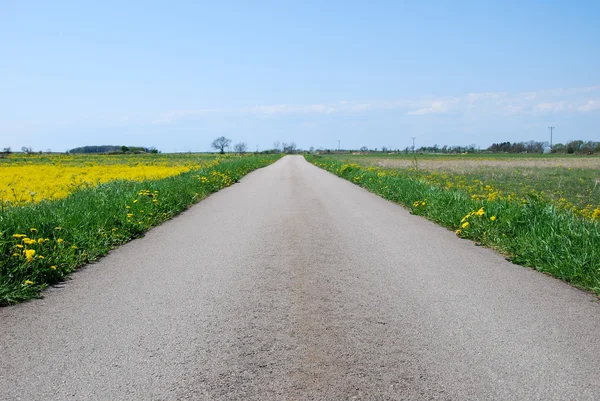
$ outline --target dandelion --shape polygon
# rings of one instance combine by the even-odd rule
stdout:
[[[462,225],[462,227],[463,229],[469,226],[469,222],[464,222]]]
[[[27,236],[24,234],[13,234],[13,237],[17,239],[24,238]]]
[[[30,280],[26,280],[25,283],[27,285],[33,285],[34,283],[34,282]]]
[[[58,226],[54,228],[56,229],[55,230],[59,231],[63,228],[59,226]]]
[[[77,249],[77,246],[76,245],[72,245],[71,248],[73,249]]]
[[[37,242],[39,244],[43,244],[45,241],[45,239],[43,238],[39,238]]]
[[[31,228],[30,230],[32,233],[36,233],[39,231],[35,228]]]
[[[27,260],[27,262],[31,262],[32,261],[34,256],[36,252],[36,251],[32,249],[28,249],[23,251],[25,256]]]
[[[462,230],[460,229],[458,229],[455,231],[456,235],[460,235],[462,232]]]
[[[127,218],[130,218],[134,215],[132,213],[128,213],[127,216]]]
[[[55,265],[51,265],[53,266],[50,266],[50,269],[55,270],[56,270],[56,266]]]
[[[21,249],[22,247],[23,249],[23,245],[19,244],[17,244],[16,247]]]
[[[137,203],[138,201],[136,198],[133,202],[133,203]]]
[[[57,238],[57,243],[59,243],[59,244],[64,242],[65,241],[61,238],[59,238],[58,240]]]
[[[492,221],[496,221],[497,217],[495,216],[491,216],[490,219]]]
[[[38,258],[41,259],[45,259],[45,257],[41,255],[39,255]]]

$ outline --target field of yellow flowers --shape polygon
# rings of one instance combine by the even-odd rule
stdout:
[[[269,165],[278,159],[279,155],[257,155],[220,157],[192,155],[105,155],[101,156],[68,156],[18,157],[0,160],[0,186],[9,193],[3,201],[0,213],[0,306],[35,297],[48,285],[64,279],[77,267],[103,256],[111,249],[141,235],[150,228],[164,222],[210,194],[233,184],[250,171]]]
[[[13,156],[0,160],[0,201],[4,207],[48,200],[62,199],[77,189],[94,186],[116,180],[138,181],[159,179],[177,175],[184,172],[209,166],[218,159],[210,155],[157,155],[134,154],[130,155],[49,155]]]
[[[600,204],[594,200],[595,187],[590,191],[579,178],[584,174],[596,175],[597,169],[583,172],[566,169],[566,173],[552,180],[547,178],[555,172],[539,172],[534,176],[545,180],[534,185],[523,185],[524,176],[517,174],[512,175],[496,171],[496,180],[492,182],[480,170],[470,177],[468,172],[424,170],[416,159],[403,168],[383,167],[371,161],[358,158],[342,159],[338,156],[308,156],[307,160],[316,165],[390,200],[403,205],[414,214],[423,216],[454,231],[459,236],[496,249],[515,263],[548,273],[578,286],[600,294]],[[549,195],[558,192],[556,198]],[[563,186],[554,185],[555,181]]]

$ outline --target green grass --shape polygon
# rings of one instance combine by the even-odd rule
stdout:
[[[417,175],[406,174],[402,171],[344,162],[335,158],[313,156],[306,159],[312,163],[394,202],[404,205],[414,214],[423,216],[456,232],[459,236],[493,248],[501,252],[514,263],[534,268],[600,295],[600,228],[598,223],[567,210],[561,209],[534,193],[526,194],[524,199],[510,200],[501,197],[476,199],[465,189],[453,187],[449,189],[429,182]]]
[[[228,157],[215,166],[188,172],[164,179],[140,182],[126,181],[115,181],[91,188],[79,189],[65,199],[9,208],[0,212],[0,305],[6,305],[37,297],[46,286],[64,280],[70,273],[83,264],[97,260],[111,249],[143,235],[147,230],[173,217],[207,196],[235,182],[251,171],[275,162],[280,156],[269,156]]]

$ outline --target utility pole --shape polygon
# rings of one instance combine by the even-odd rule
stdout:
[[[338,151],[340,151],[340,140],[338,140]]]
[[[548,127],[550,130],[550,136],[551,134],[550,143],[550,148],[552,152],[553,140],[553,129],[556,127]]]
[[[415,152],[415,141],[416,137],[411,137],[412,139],[412,143],[413,141],[412,148],[414,154]]]

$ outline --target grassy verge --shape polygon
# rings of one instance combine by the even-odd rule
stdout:
[[[455,231],[458,236],[472,240],[500,251],[514,263],[535,268],[600,295],[600,227],[598,223],[557,207],[532,194],[517,201],[502,199],[474,199],[467,191],[459,189],[448,189],[428,183],[418,177],[405,175],[400,172],[382,168],[362,166],[325,157],[309,156],[306,160],[320,167],[367,189],[387,199],[405,206],[414,214],[420,215]]]
[[[280,156],[249,156],[213,162],[207,167],[164,179],[139,182],[129,181],[114,181],[91,188],[79,189],[65,199],[9,208],[0,212],[0,305],[6,305],[37,297],[46,286],[65,279],[73,270],[104,255],[111,249],[142,235],[149,229],[171,218],[207,196],[238,181],[241,177],[253,170],[274,163]]]

